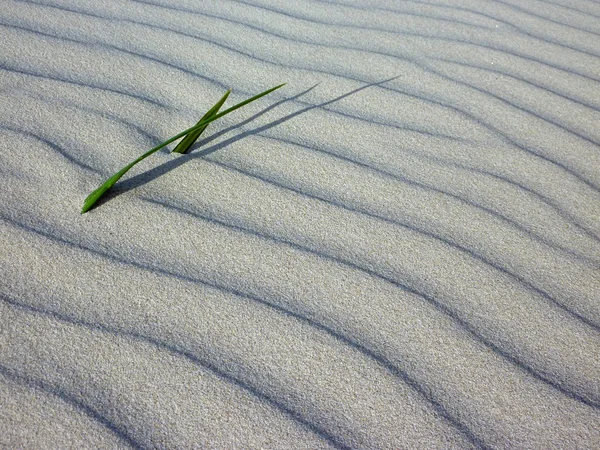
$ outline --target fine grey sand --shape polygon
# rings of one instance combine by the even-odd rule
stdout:
[[[0,0],[0,449],[110,449],[115,448],[306,449],[329,448],[376,449],[596,449],[600,447],[600,3],[592,0],[299,0],[110,0]],[[155,145],[193,125],[231,87],[229,106],[285,81],[287,86],[213,123],[188,155],[169,154],[172,145],[134,167],[92,211],[80,215],[84,198],[110,175]]]

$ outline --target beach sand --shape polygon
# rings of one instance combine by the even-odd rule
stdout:
[[[104,3],[74,0],[0,0],[0,420],[0,449],[210,448],[215,449],[465,449],[598,449],[600,441],[600,3],[589,0],[284,1],[280,0],[116,0]],[[113,173],[155,145],[193,125],[231,87],[227,107],[285,81],[287,86],[213,123],[188,155],[171,154],[167,147],[133,168],[92,211],[80,215],[84,198]]]

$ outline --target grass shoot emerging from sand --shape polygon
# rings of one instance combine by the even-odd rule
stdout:
[[[219,110],[226,100],[232,90],[228,90],[220,100],[205,114],[197,124],[190,128],[183,131],[151,149],[124,167],[109,178],[86,198],[81,212],[82,214],[90,210],[99,199],[128,171],[135,165],[149,156],[171,143],[182,137],[184,137],[172,152],[182,154],[186,153],[206,128],[208,124],[228,114],[233,111],[254,101],[280,88],[286,84],[284,83],[263,92],[239,103],[219,113]]]

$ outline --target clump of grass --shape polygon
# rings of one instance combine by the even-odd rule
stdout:
[[[274,87],[239,103],[219,113],[219,110],[226,100],[230,93],[231,89],[227,91],[223,97],[203,116],[197,124],[190,128],[183,131],[151,149],[130,163],[114,174],[95,190],[85,199],[81,212],[82,214],[90,210],[99,199],[128,171],[135,165],[149,156],[178,139],[184,137],[172,152],[183,154],[187,152],[206,128],[208,124],[280,88],[285,85],[285,83]]]

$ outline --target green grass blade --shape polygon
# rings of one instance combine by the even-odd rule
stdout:
[[[99,187],[90,194],[88,196],[85,200],[81,212],[82,214],[90,210],[97,201],[129,170],[136,164],[165,146],[161,144],[147,152],[114,174],[109,178]]]
[[[184,154],[188,152],[191,147],[196,141],[199,137],[204,131],[208,125],[208,123],[199,129],[186,135],[182,140],[175,148],[172,152],[177,153]],[[224,103],[231,92],[230,88],[219,101],[201,118],[198,124],[203,121],[211,117],[216,114]]]
[[[224,116],[225,115],[262,97],[286,85],[288,83],[283,83],[283,84],[276,86],[248,99],[237,104],[215,115],[211,119],[207,119],[206,123],[210,123],[212,121]],[[199,127],[200,123],[193,128]]]
[[[181,132],[153,148],[123,168],[109,178],[99,187],[95,190],[84,200],[84,204],[81,212],[82,214],[90,210],[94,205],[122,176],[136,164],[167,145],[192,132],[199,130],[204,126],[243,106],[280,88],[287,83],[284,83],[239,103],[220,113],[216,114],[209,118],[202,120],[192,127]]]

